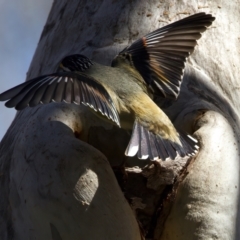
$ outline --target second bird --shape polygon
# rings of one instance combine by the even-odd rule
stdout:
[[[111,67],[98,64],[79,54],[68,56],[61,61],[60,68],[64,71],[38,77],[23,83],[7,91],[0,94],[0,101],[7,101],[5,105],[21,110],[28,106],[33,107],[41,103],[60,102],[64,101],[68,103],[83,104],[88,106],[100,116],[125,129],[132,130],[132,136],[125,152],[126,156],[133,156],[137,154],[139,159],[175,159],[178,154],[182,157],[196,153],[198,148],[197,141],[189,135],[177,131],[165,113],[156,105],[152,99],[155,94],[174,99],[178,97],[183,76],[186,59],[193,51],[201,34],[211,25],[215,18],[211,14],[198,13],[168,25],[144,36],[122,51],[113,59]]]

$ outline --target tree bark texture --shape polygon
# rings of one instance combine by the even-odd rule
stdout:
[[[196,157],[163,162],[156,166],[152,164],[145,166],[146,162],[123,156],[130,136],[127,132],[113,127],[94,116],[86,107],[67,104],[50,104],[26,109],[18,113],[0,144],[0,196],[0,239],[12,239],[16,240],[29,239],[43,240],[108,239],[148,239],[165,240],[240,239],[239,224],[239,149],[240,131],[239,122],[240,28],[240,1],[186,1],[100,0],[76,1],[59,0],[54,2],[27,75],[29,79],[40,75],[55,72],[59,62],[64,56],[76,53],[80,53],[99,63],[110,64],[113,57],[122,49],[136,39],[164,25],[197,12],[205,12],[213,14],[216,18],[212,26],[203,34],[194,53],[189,59],[186,69],[180,95],[176,102],[161,99],[157,102],[179,128],[194,132],[200,143],[200,151]],[[126,161],[126,168],[121,167]]]

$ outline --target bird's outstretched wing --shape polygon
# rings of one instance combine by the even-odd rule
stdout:
[[[143,126],[136,120],[134,124],[132,135],[129,143],[125,153],[128,156],[133,156],[137,154],[139,159],[145,159],[149,158],[151,160],[156,160],[158,159],[165,160],[169,158],[173,160],[176,158],[177,154],[182,157],[194,155],[198,152],[198,141],[189,135],[183,133],[179,133],[179,143],[171,141],[170,139],[162,137],[153,133]]]
[[[170,98],[176,99],[178,96],[187,57],[192,53],[197,43],[197,40],[201,37],[201,33],[205,31],[207,27],[211,25],[215,18],[211,14],[199,13],[178,21],[156,30],[137,40],[131,45],[120,52],[118,56],[124,57],[129,60],[131,65],[139,72],[154,94]]]
[[[94,110],[98,111],[111,120],[120,126],[119,116],[117,111],[111,98],[104,86],[102,85],[93,78],[83,74],[79,74],[71,72],[64,72],[60,73],[57,73],[41,76],[28,81],[21,84],[15,87],[0,94],[0,101],[4,101],[8,100],[5,104],[5,106],[10,108],[14,106],[17,110],[21,110],[28,106],[33,107],[40,103],[44,104],[52,102],[63,102],[79,104],[83,104],[88,106]]]

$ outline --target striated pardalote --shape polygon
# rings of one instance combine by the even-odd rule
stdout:
[[[61,71],[32,79],[0,94],[0,101],[8,101],[4,104],[8,107],[14,107],[19,111],[28,106],[33,107],[40,103],[44,104],[52,102],[63,102],[87,105],[100,116],[122,128],[133,131],[125,153],[129,157],[137,154],[139,159],[175,159],[178,154],[182,157],[196,153],[198,148],[197,141],[190,135],[177,131],[168,117],[154,102],[152,98],[156,95],[176,99],[179,94],[186,60],[193,51],[201,34],[211,25],[215,18],[211,14],[198,13],[156,30],[137,40],[123,50],[113,59],[111,67],[93,62],[81,54],[77,54],[65,57],[60,64]]]

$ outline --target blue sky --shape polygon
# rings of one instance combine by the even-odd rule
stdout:
[[[39,1],[33,0],[0,0],[0,69],[1,73],[0,84],[0,93],[25,81],[27,72],[31,61],[39,40],[42,31],[45,24],[52,5],[52,0],[43,0]],[[5,107],[3,102],[0,102],[0,140],[1,140],[12,121],[16,112],[14,109],[9,109]]]

